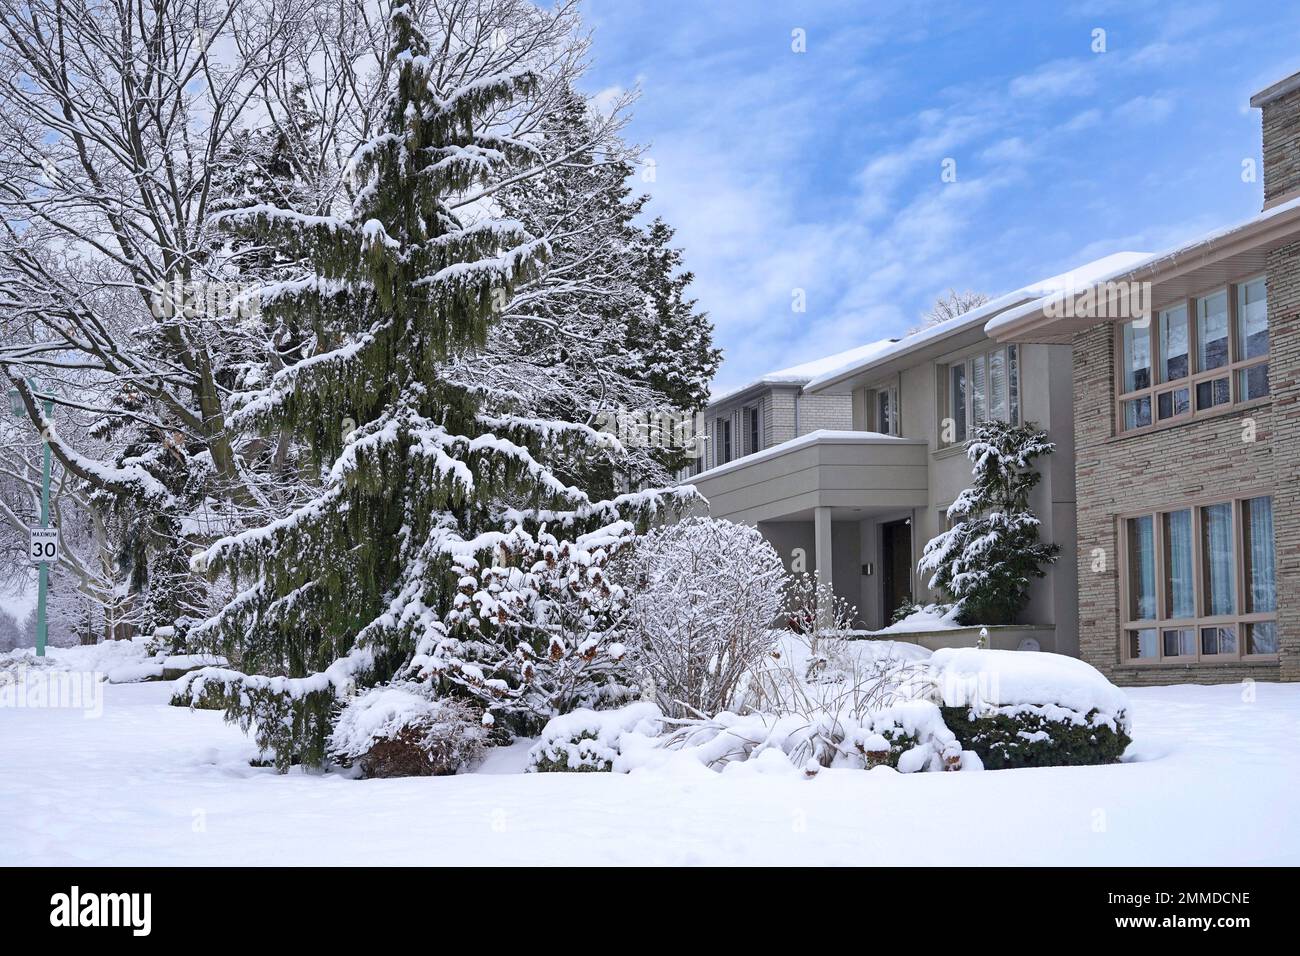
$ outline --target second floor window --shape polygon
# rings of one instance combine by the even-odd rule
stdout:
[[[898,419],[898,393],[896,388],[881,388],[876,393],[876,431],[882,434],[896,436],[900,434]]]
[[[745,409],[742,415],[745,428],[747,446],[745,452],[747,454],[752,454],[762,449],[760,422],[760,410],[756,405]]]
[[[715,446],[716,450],[715,457],[715,464],[720,465],[732,461],[731,420],[726,418],[720,418],[716,420],[717,433]]]
[[[966,441],[970,425],[989,420],[1007,421],[1014,424],[1020,422],[1020,374],[1017,346],[1009,345],[948,365],[941,380],[946,394],[944,406],[946,421],[941,423],[940,435],[946,444],[958,444]]]
[[[1122,431],[1131,431],[1190,417],[1223,406],[1264,398],[1269,394],[1267,301],[1265,277],[1260,276],[1158,310],[1152,321],[1124,323],[1120,333],[1117,385],[1117,417]]]

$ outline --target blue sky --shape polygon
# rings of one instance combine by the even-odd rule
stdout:
[[[654,162],[651,210],[673,224],[726,357],[714,389],[727,389],[769,371],[909,330],[949,286],[997,294],[1120,250],[1155,251],[1259,212],[1262,183],[1243,182],[1242,161],[1259,157],[1259,113],[1247,107],[1250,94],[1300,68],[1300,5],[1253,2],[1165,4],[1136,0],[1057,3],[742,2],[738,0],[589,0],[586,20],[595,32],[589,91],[642,90],[628,134]],[[942,182],[943,160],[956,160],[956,182]],[[794,29],[805,31],[806,53],[791,50]],[[806,290],[806,312],[792,310],[794,289]],[[1105,31],[1105,52],[1092,52],[1097,29]]]

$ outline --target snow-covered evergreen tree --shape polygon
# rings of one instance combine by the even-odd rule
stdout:
[[[602,504],[548,470],[546,457],[607,439],[581,424],[489,413],[477,395],[446,373],[464,356],[485,348],[495,317],[521,284],[539,277],[551,250],[516,221],[496,216],[489,197],[509,180],[539,168],[537,150],[493,121],[517,106],[525,110],[540,83],[537,65],[568,37],[568,13],[548,14],[520,0],[491,0],[446,21],[437,5],[428,25],[441,32],[429,39],[416,6],[397,2],[391,11],[390,87],[378,132],[353,158],[355,197],[339,214],[310,215],[264,203],[227,214],[224,220],[240,233],[287,251],[297,273],[262,289],[262,308],[272,317],[293,315],[314,333],[316,353],[284,368],[231,419],[234,427],[291,428],[322,468],[315,495],[283,518],[217,542],[196,562],[236,580],[235,600],[197,631],[241,669],[200,672],[188,690],[225,705],[228,717],[256,730],[259,744],[273,752],[278,766],[320,762],[340,701],[359,688],[407,675],[418,647],[429,680],[440,680],[448,667],[463,674],[446,623],[469,567],[490,557],[516,526],[566,528],[577,534],[658,507],[662,498],[644,494]]]
[[[927,586],[941,591],[960,605],[958,620],[964,624],[1011,624],[1027,602],[1031,579],[1044,577],[1043,566],[1055,561],[1059,551],[1057,545],[1042,543],[1039,538],[1040,521],[1029,508],[1029,495],[1042,476],[1033,468],[1035,460],[1054,451],[1055,445],[1032,423],[1016,425],[993,420],[977,425],[965,451],[972,464],[973,485],[962,492],[946,512],[953,527],[927,542],[917,568],[931,576]]]

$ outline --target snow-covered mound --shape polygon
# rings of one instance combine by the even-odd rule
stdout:
[[[47,647],[45,657],[36,656],[35,648],[24,648],[0,654],[0,672],[19,674],[27,670],[76,672],[102,674],[111,683],[125,683],[162,678],[164,674],[189,670],[200,666],[224,664],[224,658],[207,655],[151,655],[148,648],[148,637],[141,636],[130,640],[114,640],[92,645],[79,645],[67,647]]]
[[[1086,714],[1094,709],[1107,716],[1113,716],[1129,710],[1128,696],[1085,661],[1057,654],[971,648],[949,648],[935,651],[929,660],[932,674],[945,706],[1058,706]]]
[[[962,627],[955,621],[960,609],[958,605],[931,604],[920,608],[904,618],[880,630],[869,632],[873,635],[907,634],[956,629]]]
[[[531,773],[543,769],[565,769],[571,771],[594,770],[608,770],[620,753],[619,742],[624,735],[634,733],[655,738],[660,732],[661,710],[652,702],[638,701],[616,709],[599,711],[583,708],[552,718],[546,725],[538,742],[528,753],[528,769]]]

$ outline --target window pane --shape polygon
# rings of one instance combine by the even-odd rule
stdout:
[[[1278,637],[1277,626],[1275,622],[1258,622],[1245,625],[1245,654],[1278,654]]]
[[[986,364],[984,356],[979,356],[972,360],[972,416],[974,424],[987,420],[986,389]]]
[[[1124,404],[1125,422],[1124,426],[1126,430],[1147,426],[1151,424],[1151,398],[1147,396],[1137,399],[1128,400]]]
[[[1126,323],[1123,327],[1123,392],[1130,392],[1148,387],[1151,381],[1150,324],[1139,327],[1136,323]]]
[[[1009,345],[1007,349],[1008,361],[1009,423],[1018,424],[1020,416],[1019,403],[1019,387],[1017,346]]]
[[[1269,395],[1268,363],[1260,364],[1238,372],[1238,382],[1239,400],[1245,401]]]
[[[1129,657],[1135,659],[1152,659],[1158,657],[1157,630],[1153,629],[1142,629],[1128,632],[1129,640]]]
[[[1231,614],[1235,612],[1233,547],[1232,536],[1232,509],[1229,503],[1221,503],[1202,508],[1202,556],[1204,571],[1205,600],[1204,611],[1206,615]]]
[[[1220,405],[1226,404],[1230,401],[1229,382],[1228,378],[1223,378],[1198,383],[1196,387],[1197,401],[1197,409],[1202,410]]]
[[[1190,374],[1187,314],[1186,304],[1175,308],[1162,311],[1159,316],[1159,342],[1161,361],[1161,382],[1176,381]]]
[[[1005,354],[1001,349],[988,355],[989,367],[990,387],[989,418],[1007,422],[1007,388],[1005,358]]]
[[[1198,369],[1202,371],[1220,367],[1227,364],[1229,360],[1228,347],[1228,311],[1226,290],[1222,290],[1197,300],[1198,324]]]
[[[1190,397],[1188,388],[1180,388],[1167,392],[1161,393],[1158,397],[1158,417],[1162,420],[1187,413],[1190,408]]]
[[[1267,303],[1264,277],[1260,277],[1249,282],[1243,283],[1237,286],[1238,304],[1238,361],[1265,355],[1268,351]]]
[[[1128,519],[1128,566],[1130,599],[1129,604],[1130,620],[1147,620],[1156,618],[1153,524],[1151,516]]]
[[[1260,497],[1242,501],[1242,517],[1244,541],[1243,554],[1245,562],[1244,568],[1246,612],[1250,613],[1275,611],[1277,607],[1276,598],[1272,504],[1271,497]]]
[[[1229,625],[1204,627],[1201,630],[1201,654],[1206,655],[1236,655],[1236,636],[1235,629]]]
[[[1164,547],[1166,617],[1175,619],[1195,617],[1193,554],[1192,516],[1190,510],[1183,510],[1162,515]]]
[[[954,423],[954,441],[964,441],[966,436],[966,378],[965,373],[966,367],[964,363],[951,366],[950,371],[949,406],[949,414]]]
[[[886,434],[892,434],[892,413],[890,400],[891,396],[889,390],[883,390],[877,393],[878,402],[877,417],[877,431]]]
[[[1190,628],[1174,629],[1163,631],[1163,653],[1165,657],[1195,656],[1196,652],[1195,630]]]

